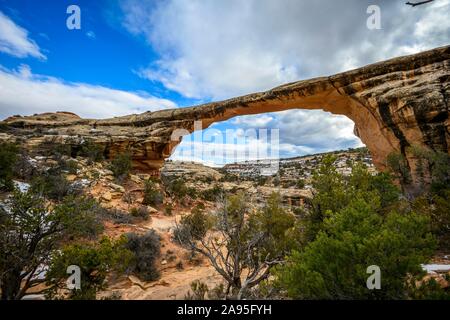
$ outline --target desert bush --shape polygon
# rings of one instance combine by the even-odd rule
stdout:
[[[167,204],[164,209],[164,214],[168,216],[172,216],[173,214],[173,206],[171,204]]]
[[[59,161],[61,158],[66,157],[71,157],[72,153],[72,146],[69,144],[62,144],[58,143],[48,142],[48,145],[43,147],[48,151],[47,155],[54,158],[55,160]]]
[[[199,280],[195,280],[190,284],[191,290],[191,292],[188,292],[186,296],[185,295],[185,300],[205,300],[207,299],[207,295],[209,290],[207,285]]]
[[[141,207],[133,207],[130,211],[130,213],[133,217],[142,219],[144,220],[148,220],[150,216],[149,210],[145,207],[139,206]]]
[[[55,213],[64,218],[64,219],[76,221],[78,220],[84,222],[81,224],[74,224],[67,222],[68,227],[67,240],[73,240],[76,238],[83,238],[96,239],[104,229],[101,217],[97,213],[98,203],[94,198],[87,196],[80,196],[68,195],[54,208]]]
[[[415,146],[410,148],[418,163],[416,169],[416,173],[419,178],[419,180],[422,184],[422,193],[430,192],[430,193],[439,195],[442,190],[444,194],[449,189],[450,181],[450,157],[447,153],[440,151],[435,151]],[[428,175],[429,177],[430,186],[429,190],[426,188],[425,181]]]
[[[433,233],[439,240],[439,245],[442,250],[445,250],[450,247],[450,202],[447,200],[450,199],[450,189],[439,190],[439,194],[425,195],[418,197],[412,201],[411,208],[412,210],[423,214],[430,218],[431,229]]]
[[[370,201],[360,198],[355,198],[346,207],[336,212],[330,212],[324,222],[324,227],[318,234],[315,240],[307,245],[304,250],[296,251],[289,257],[286,265],[279,268],[276,274],[281,287],[293,298],[306,299],[404,299],[408,297],[407,282],[408,277],[422,274],[421,263],[425,263],[431,256],[436,244],[435,240],[429,231],[429,221],[427,217],[416,213],[402,214],[392,212],[384,216],[379,214],[380,206],[380,200],[375,198]],[[366,269],[372,265],[380,266],[382,273],[382,285],[380,290],[369,290],[366,285],[367,274]]]
[[[223,192],[222,188],[220,186],[216,185],[215,184],[212,188],[204,190],[200,192],[199,193],[199,197],[204,200],[207,201],[216,201],[220,196]]]
[[[408,289],[409,297],[416,300],[445,300],[450,301],[450,291],[443,287],[433,278],[430,279],[421,279],[418,281],[410,281]],[[443,277],[444,281],[450,282],[450,274],[448,274]]]
[[[256,179],[256,186],[264,186],[268,181],[268,177],[266,176],[258,176]]]
[[[122,180],[126,178],[129,174],[130,171],[132,167],[132,163],[131,154],[128,152],[120,154],[118,154],[112,161],[110,167],[110,169],[118,180]]]
[[[212,218],[204,214],[202,210],[198,210],[185,217],[177,227],[175,235],[183,246],[187,247],[194,253],[198,253],[208,259],[227,284],[225,295],[231,295],[238,299],[245,297],[250,290],[268,277],[271,267],[280,261],[288,249],[286,235],[291,227],[293,216],[284,211],[279,204],[279,196],[274,196],[271,201],[261,213],[253,213],[249,206],[249,199],[242,193],[221,198],[219,209],[214,213]],[[216,232],[220,232],[222,236],[218,238]]]
[[[387,165],[390,170],[401,183],[402,186],[405,185],[409,184],[411,181],[411,177],[405,157],[400,153],[393,152],[388,155],[387,160]]]
[[[211,222],[207,215],[204,212],[204,207],[200,206],[197,206],[192,209],[190,214],[182,217],[179,225],[174,231],[174,240],[178,243],[182,245],[189,243],[189,241],[202,239],[206,234],[211,225]]]
[[[163,180],[163,182],[167,192],[171,195],[179,199],[180,199],[184,198],[187,194],[187,188],[183,180],[178,178],[176,179],[167,179],[167,178]]]
[[[52,254],[58,250],[63,240],[87,237],[93,235],[98,231],[96,221],[88,202],[72,199],[68,199],[61,204],[51,206],[47,205],[45,199],[29,190],[26,194],[16,190],[3,206],[1,211],[8,210],[7,214],[0,214],[2,222],[0,226],[0,282],[2,299],[21,299],[27,290],[42,283],[42,279],[35,277],[39,272],[39,266],[50,264]]]
[[[272,257],[289,252],[293,249],[299,247],[299,241],[301,241],[294,236],[299,232],[293,227],[296,227],[296,220],[294,215],[289,213],[282,205],[281,196],[277,193],[272,193],[265,204],[263,208],[254,213],[250,214],[248,218],[248,227],[252,233],[263,235],[259,243],[258,253],[261,257],[272,256]]]
[[[114,208],[110,209],[105,208],[101,206],[98,202],[95,208],[95,212],[97,216],[101,217],[101,219],[106,220],[112,221],[115,224],[130,224],[134,222],[135,218],[130,214],[122,210]]]
[[[420,212],[430,218],[432,231],[437,237],[441,248],[448,248],[450,244],[450,205],[448,200],[450,195],[450,156],[444,152],[436,151],[420,147],[414,146],[409,149],[414,155],[417,161],[416,172],[419,184],[414,192],[415,197],[408,202],[404,201],[397,204],[406,207],[406,210]],[[393,172],[396,177],[401,176],[401,170],[397,166],[397,172]],[[390,169],[395,170],[395,166]],[[408,198],[411,198],[411,193]]]
[[[14,166],[14,176],[18,177],[20,179],[28,181],[32,179],[38,172],[37,168],[30,162],[30,158],[28,152],[24,149],[20,149],[17,156]]]
[[[82,244],[74,244],[66,246],[61,250],[54,253],[48,272],[46,276],[47,280],[46,284],[51,287],[47,291],[47,298],[59,298],[59,293],[58,289],[66,289],[67,270],[68,266],[73,265],[80,267],[81,273],[81,288],[76,290],[71,290],[66,298],[78,300],[96,299],[96,293],[105,288],[105,280],[108,273],[112,271],[123,271],[128,268],[133,258],[133,253],[125,248],[126,239],[123,237],[116,241],[113,241],[105,237],[97,244],[92,244],[88,243]]]
[[[304,221],[305,229],[304,234],[306,242],[313,240],[320,230],[328,211],[337,212],[346,207],[354,198],[361,197],[368,200],[374,197],[380,198],[382,211],[386,211],[388,207],[398,201],[400,192],[394,184],[389,174],[381,173],[374,175],[370,174],[364,164],[356,162],[352,168],[352,172],[349,177],[345,177],[337,171],[334,165],[336,158],[328,155],[323,157],[322,162],[319,167],[313,174],[312,185],[314,189],[314,196],[311,202],[311,208],[304,217]]]
[[[96,144],[89,140],[87,140],[82,144],[80,152],[77,154],[83,157],[87,157],[91,162],[99,162],[103,160],[104,158],[104,148],[100,145]]]
[[[127,202],[128,206],[132,205],[134,203],[135,199],[135,197],[133,193],[132,192],[128,192],[126,191],[123,195],[122,199],[126,204]]]
[[[65,171],[66,171],[70,174],[77,174],[79,168],[78,163],[76,160],[70,159],[61,159],[59,162],[59,166],[60,170]]]
[[[161,256],[160,247],[161,247],[159,235],[153,230],[151,230],[143,235],[139,235],[134,233],[130,233],[126,234],[127,241],[126,248],[135,254],[130,266],[130,271],[135,273],[139,278],[145,281],[153,281],[159,278],[160,274],[156,265],[156,260]]]
[[[13,129],[13,127],[12,127],[6,123],[2,122],[0,122],[0,132],[4,133],[8,133],[12,131]]]
[[[13,180],[14,172],[14,166],[16,162],[18,155],[19,148],[15,144],[7,143],[1,143],[0,146],[0,190],[12,191],[14,188]]]
[[[70,194],[71,188],[71,184],[61,172],[58,168],[55,170],[51,170],[39,176],[36,176],[31,182],[31,189],[35,192],[43,195],[51,200],[60,201],[65,197]]]
[[[191,290],[184,297],[185,300],[222,300],[226,298],[225,289],[223,282],[211,288],[209,288],[207,284],[199,280],[195,280],[190,284]]]
[[[163,203],[163,195],[157,187],[156,183],[152,180],[151,181],[150,179],[145,182],[143,203],[144,205],[157,206]]]

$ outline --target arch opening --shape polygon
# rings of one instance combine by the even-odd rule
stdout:
[[[211,124],[208,128],[195,131],[183,137],[181,143],[175,147],[168,160],[175,160],[191,162],[198,162],[209,166],[220,167],[226,164],[253,161],[263,161],[296,157],[320,153],[356,148],[365,146],[360,139],[354,132],[354,122],[346,116],[333,114],[322,110],[293,109],[284,111],[263,113],[255,115],[242,115]]]

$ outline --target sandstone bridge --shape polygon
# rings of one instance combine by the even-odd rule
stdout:
[[[192,107],[172,109],[100,120],[84,119],[67,112],[42,114],[28,117],[13,116],[0,123],[10,129],[0,135],[1,139],[20,139],[32,149],[55,143],[71,144],[75,147],[84,139],[88,138],[103,147],[106,158],[112,158],[118,153],[130,150],[134,165],[139,170],[158,170],[179,142],[171,139],[174,129],[185,129],[186,135],[194,130],[194,121],[201,120],[203,130],[215,122],[226,120],[236,116],[274,112],[291,109],[320,109],[350,118],[355,124],[355,133],[369,149],[376,167],[381,170],[385,169],[387,156],[394,151],[404,155],[413,178],[417,162],[409,147],[414,146],[449,152],[449,141],[450,45],[413,55],[396,58],[327,77],[322,77],[290,83],[266,91]]]

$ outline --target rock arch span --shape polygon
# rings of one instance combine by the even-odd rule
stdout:
[[[366,144],[372,155],[374,163],[381,171],[385,169],[387,156],[392,152],[400,152],[405,156],[414,179],[416,160],[408,147],[415,145],[449,153],[449,126],[450,68],[450,46],[445,46],[413,55],[396,58],[327,77],[322,77],[290,83],[266,91],[193,107],[173,109],[99,120],[83,119],[71,113],[50,113],[26,117],[12,117],[5,120],[4,124],[14,129],[3,134],[3,139],[12,139],[26,135],[24,142],[32,148],[49,143],[66,143],[77,145],[84,139],[88,138],[104,147],[105,155],[110,158],[123,151],[130,150],[136,167],[143,170],[158,170],[179,142],[171,139],[174,130],[185,129],[186,135],[194,130],[194,121],[202,120],[202,130],[219,121],[224,121],[236,116],[256,114],[294,109],[322,109],[334,114],[345,115],[355,122],[355,133]]]

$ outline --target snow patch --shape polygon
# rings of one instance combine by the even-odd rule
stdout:
[[[30,184],[28,183],[18,181],[14,181],[14,183],[16,187],[16,188],[20,190],[20,192],[24,193],[28,191],[30,186]]]
[[[450,265],[438,264],[425,264],[427,265],[422,264],[421,267],[422,265],[423,270],[427,271],[427,273],[431,273],[444,272],[450,271]]]

